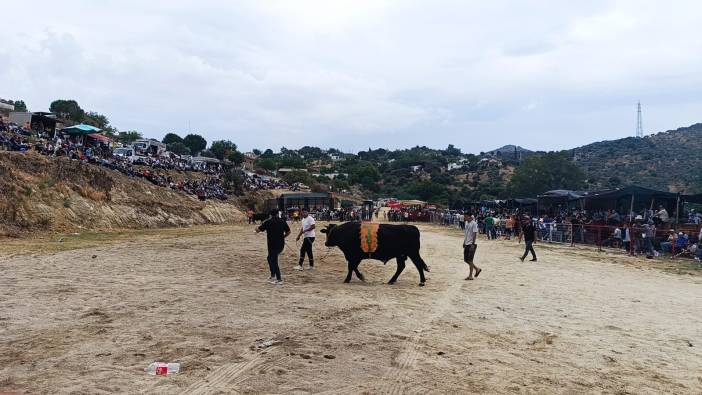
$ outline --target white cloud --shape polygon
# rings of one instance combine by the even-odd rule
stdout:
[[[105,113],[119,129],[136,129],[158,138],[169,131],[185,132],[188,122],[209,139],[229,138],[245,148],[315,145],[362,149],[372,146],[455,145],[476,153],[509,143],[540,149],[566,148],[595,140],[633,135],[635,116],[632,105],[639,99],[643,101],[648,130],[669,129],[698,121],[702,62],[702,38],[696,28],[702,5],[693,1],[597,1],[580,3],[545,1],[350,1],[171,1],[165,2],[73,0],[59,3],[44,1],[6,3],[4,15],[32,15],[30,26],[22,17],[5,19],[5,38],[0,50],[0,96],[25,99],[32,109],[45,110],[54,98],[75,98],[84,108]]]

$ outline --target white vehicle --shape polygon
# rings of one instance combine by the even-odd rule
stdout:
[[[131,163],[135,161],[137,157],[133,148],[123,147],[122,148],[118,148],[113,151],[114,156],[123,158]]]
[[[142,140],[136,140],[132,146],[135,150],[137,154],[143,155],[154,156],[158,156],[166,150],[166,145],[156,140],[152,139],[146,139]]]

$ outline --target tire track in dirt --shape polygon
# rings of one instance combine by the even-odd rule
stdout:
[[[419,323],[412,330],[416,333],[407,339],[394,363],[381,378],[381,386],[377,389],[378,393],[391,394],[403,394],[414,389],[407,386],[409,376],[413,371],[417,360],[420,354],[420,342],[425,331],[429,329],[434,322],[444,316],[449,308],[453,306],[452,302],[456,297],[465,284],[455,273],[457,269],[445,271],[453,267],[448,265],[442,265],[443,272],[436,271],[436,275],[441,274],[436,284],[443,283],[448,284],[447,288],[431,307],[431,312],[424,322]],[[433,248],[428,248],[427,251],[432,260],[456,259],[444,251],[438,251]],[[446,235],[434,235],[440,238],[446,238]],[[432,243],[432,245],[439,245],[439,243]]]
[[[247,373],[256,368],[267,370],[290,358],[288,357],[279,358],[272,361],[267,361],[263,354],[253,353],[244,353],[243,359],[249,359],[242,362],[224,365],[218,368],[203,379],[196,382],[181,392],[185,394],[202,395],[224,391],[227,393],[237,393],[236,386],[249,378]],[[275,350],[276,345],[267,349],[269,352]]]

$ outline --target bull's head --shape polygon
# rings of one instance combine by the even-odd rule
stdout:
[[[329,247],[333,247],[338,245],[338,241],[334,234],[334,229],[338,226],[335,224],[328,224],[326,227],[321,230],[321,234],[322,233],[326,234],[326,239],[325,246]]]

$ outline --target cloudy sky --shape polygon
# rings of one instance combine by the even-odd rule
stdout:
[[[651,133],[702,122],[702,1],[500,1],[327,0],[247,1],[147,1],[138,0],[22,1],[3,3],[3,37],[0,46],[0,99],[24,99],[32,110],[46,110],[54,98],[76,99],[84,109],[105,113],[119,130],[138,130],[147,136],[160,138],[168,131],[201,133],[209,140],[230,139],[244,149],[314,145],[354,151],[371,147],[400,148],[421,145],[440,148],[452,143],[466,152],[478,152],[509,144],[544,150],[568,148],[598,140],[634,135],[638,99],[644,104],[644,131]]]

